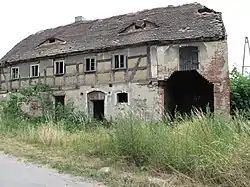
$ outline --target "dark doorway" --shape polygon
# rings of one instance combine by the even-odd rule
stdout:
[[[55,106],[58,107],[59,105],[64,106],[65,104],[65,96],[55,96]]]
[[[208,81],[203,77],[196,71],[182,71],[174,72],[170,77],[165,83],[164,89],[165,93],[164,98],[164,103],[166,111],[170,113],[173,117],[177,111],[180,115],[190,115],[193,110],[197,110],[201,111],[205,113],[209,110],[210,112],[214,112],[214,101],[213,88],[213,84]]]
[[[64,95],[62,96],[54,96],[55,100],[55,120],[60,120],[63,116],[64,118],[64,109],[65,101],[65,97]]]
[[[96,100],[92,101],[93,103],[93,108],[94,118],[98,120],[103,120],[104,118],[104,100]]]
[[[88,93],[87,98],[88,96],[88,112],[90,116],[98,120],[104,120],[105,116],[105,93],[104,93],[100,91],[91,91],[93,92]]]

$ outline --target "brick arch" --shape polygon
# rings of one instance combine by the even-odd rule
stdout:
[[[229,79],[229,73],[228,66],[227,57],[222,54],[224,54],[222,49],[218,48],[214,53],[212,58],[210,62],[205,65],[202,70],[198,70],[198,72],[210,82],[214,84],[214,98],[215,110],[219,112],[221,112],[225,114],[229,114],[230,112],[230,100]]]
[[[164,110],[173,116],[175,115],[176,111],[180,112],[182,114],[190,114],[195,108],[206,113],[207,109],[207,105],[212,113],[214,110],[214,96],[213,91],[214,85],[198,72],[194,70],[191,71],[179,71],[173,72],[169,78],[163,82],[160,83],[160,93],[162,110],[160,114],[164,114]]]

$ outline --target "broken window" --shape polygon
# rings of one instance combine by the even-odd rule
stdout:
[[[94,58],[86,58],[85,61],[85,72],[89,72],[96,71],[96,59]]]
[[[114,61],[113,59],[114,65],[114,69],[125,69],[127,65],[126,66],[127,62],[127,57],[124,55],[114,55]]]
[[[64,73],[65,66],[64,65],[64,61],[62,60],[60,61],[55,61],[54,66],[54,71],[55,75],[63,75]]]
[[[38,77],[39,75],[39,64],[34,64],[36,65],[31,65],[30,68],[30,77]]]
[[[117,93],[117,102],[120,103],[128,103],[128,93]]]
[[[19,77],[19,67],[12,67],[11,70],[11,79],[18,79]]]
[[[190,70],[195,70],[199,68],[198,55],[198,47],[194,46],[189,46],[185,47],[181,47],[179,52],[180,54],[180,69],[181,71]]]

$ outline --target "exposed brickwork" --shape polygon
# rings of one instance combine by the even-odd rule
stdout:
[[[210,82],[214,84],[214,104],[215,112],[222,112],[226,114],[230,114],[230,100],[229,79],[228,60],[228,56],[227,41],[219,41],[215,42],[199,42],[195,43],[185,44],[187,46],[198,46],[199,50],[199,69],[196,71],[199,73]],[[176,45],[168,46],[161,46],[157,48],[155,64],[157,64],[157,79],[160,81],[166,81],[170,77],[173,72],[178,71],[179,63],[179,49],[180,45]],[[158,89],[159,99],[159,108],[164,108],[164,90],[160,84]],[[164,109],[162,109],[160,114],[163,114]]]
[[[158,105],[160,106],[159,109],[159,114],[160,116],[164,116],[164,102],[165,98],[164,93],[164,87],[161,85],[159,85],[158,93],[159,95]]]
[[[208,81],[214,84],[214,102],[215,110],[218,112],[222,112],[226,114],[230,114],[230,100],[229,79],[229,74],[227,66],[228,66],[227,62],[224,56],[224,51],[227,49],[222,48],[218,48],[215,52],[210,63],[208,65],[204,70],[203,75]]]

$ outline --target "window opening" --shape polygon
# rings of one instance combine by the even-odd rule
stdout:
[[[60,75],[64,74],[64,61],[56,61],[55,64],[55,73],[56,75]]]
[[[117,102],[120,103],[128,103],[128,93],[118,93],[117,96]]]
[[[125,55],[114,55],[114,67],[115,69],[119,69],[126,68],[126,60]]]
[[[96,69],[96,62],[95,58],[86,58],[85,61],[85,70],[86,72],[95,71]]]
[[[19,68],[17,67],[12,67],[11,70],[11,78],[14,79],[18,79],[19,77]]]
[[[137,23],[139,24],[135,23],[135,27],[136,31],[138,29],[144,29],[146,27],[146,23],[144,22],[141,23]]]
[[[37,65],[31,65],[30,74],[31,77],[38,77],[39,75],[39,64],[35,64]]]
[[[54,43],[55,41],[55,39],[49,39],[49,43]]]

